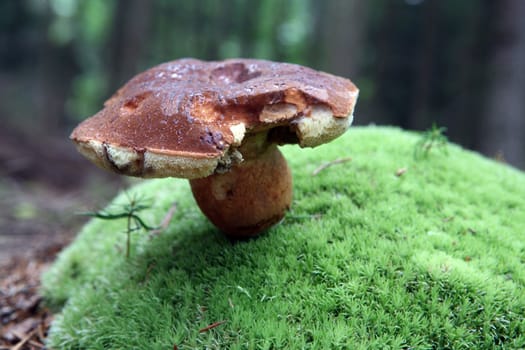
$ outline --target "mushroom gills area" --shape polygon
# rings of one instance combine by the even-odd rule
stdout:
[[[217,173],[204,178],[190,180],[192,191],[198,205],[211,222],[227,235],[233,238],[242,238],[254,236],[280,221],[290,207],[292,199],[292,179],[291,172],[284,157],[275,145],[271,145],[256,157],[245,158],[243,162],[235,165],[226,173],[221,174]]]

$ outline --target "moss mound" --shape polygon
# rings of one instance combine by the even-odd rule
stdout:
[[[413,156],[418,135],[391,128],[366,127],[351,129],[345,136],[328,145],[309,150],[286,146],[283,150],[294,172],[294,208],[282,223],[259,238],[236,243],[228,241],[202,216],[193,200],[186,181],[170,179],[147,181],[128,190],[151,199],[152,207],[140,215],[148,223],[159,223],[174,200],[177,210],[167,230],[151,240],[147,234],[133,234],[131,259],[124,257],[126,220],[104,221],[95,218],[86,225],[74,243],[64,251],[44,277],[44,293],[50,303],[65,305],[53,326],[49,346],[59,349],[107,349],[111,348],[166,349],[218,348],[243,349],[349,349],[394,348],[429,349],[516,348],[525,347],[525,174],[449,144],[447,154],[431,151],[426,159],[415,160]],[[312,172],[320,165],[344,157],[353,157],[350,161],[327,167],[313,177]],[[126,195],[119,195],[113,205],[127,202]]]

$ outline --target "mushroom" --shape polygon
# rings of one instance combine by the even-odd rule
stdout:
[[[71,137],[80,153],[101,167],[121,174],[146,178],[165,177],[179,177],[189,179],[196,202],[212,223],[229,236],[238,238],[254,236],[280,221],[290,207],[292,199],[292,179],[290,170],[277,145],[298,144],[302,147],[314,147],[329,141],[343,134],[351,124],[358,91],[355,85],[349,80],[298,65],[251,59],[233,59],[222,61],[207,62],[194,59],[181,59],[156,66],[134,77],[104,104],[104,109],[82,123],[72,132]]]

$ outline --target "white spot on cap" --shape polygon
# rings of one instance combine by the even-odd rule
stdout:
[[[234,139],[232,143],[233,146],[239,146],[244,138],[245,133],[246,131],[245,124],[243,123],[238,123],[240,124],[235,124],[230,126],[230,130],[232,133]]]

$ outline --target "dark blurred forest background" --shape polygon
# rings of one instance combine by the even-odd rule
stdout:
[[[183,57],[217,60],[232,57],[250,57],[293,62],[351,78],[361,90],[354,124],[365,125],[372,123],[399,126],[406,129],[426,130],[434,123],[446,127],[449,140],[521,168],[525,168],[525,0],[193,0],[2,0],[0,4],[0,192],[1,227],[11,221],[13,233],[25,231],[24,220],[41,220],[43,211],[51,217],[42,226],[55,222],[80,199],[85,203],[109,198],[121,185],[121,179],[101,172],[79,156],[67,139],[69,133],[79,121],[95,113],[115,90],[135,74],[155,64]],[[20,189],[14,196],[12,188]]]

